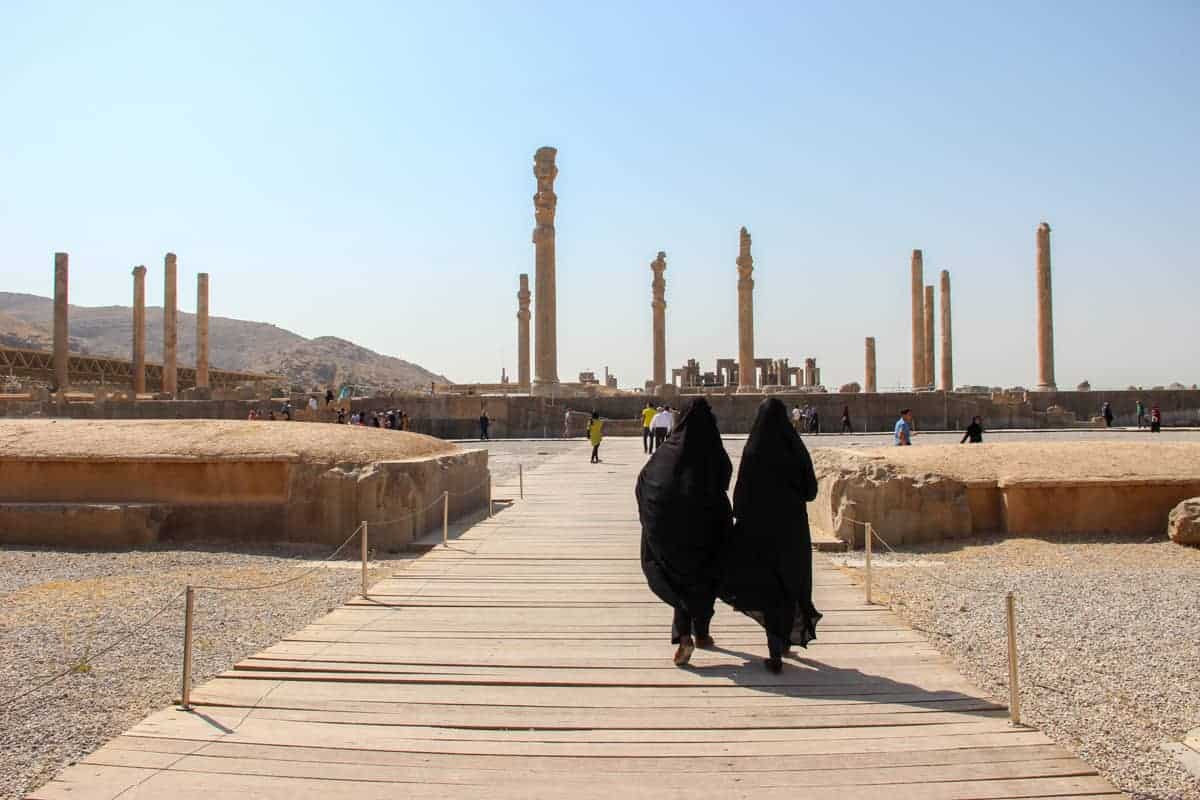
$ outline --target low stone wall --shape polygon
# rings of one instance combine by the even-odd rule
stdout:
[[[1160,537],[1166,531],[1170,509],[1186,498],[1200,495],[1200,477],[1151,479],[1128,477],[1048,480],[1038,479],[961,480],[941,474],[908,472],[888,462],[837,449],[822,449],[812,452],[819,482],[818,496],[808,507],[813,528],[860,548],[865,538],[862,523],[869,523],[892,545],[936,542],[982,534],[1040,535],[1102,533]]]
[[[0,460],[0,544],[41,544],[90,548],[146,545],[159,541],[266,543],[287,542],[338,546],[364,519],[370,524],[370,544],[378,549],[395,550],[442,523],[442,493],[451,492],[450,518],[457,519],[479,513],[487,505],[489,476],[486,451],[468,451],[418,459],[330,465],[280,457],[212,459],[155,458],[90,460],[78,459]]]

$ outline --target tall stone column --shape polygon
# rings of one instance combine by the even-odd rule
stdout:
[[[53,318],[53,360],[56,388],[60,398],[64,398],[69,385],[69,323],[68,319],[69,303],[68,299],[69,285],[68,254],[59,252],[54,255],[54,295]]]
[[[935,371],[934,340],[935,321],[934,286],[925,286],[924,291],[924,341],[925,349],[924,362],[925,374],[924,387],[931,389],[936,385]]]
[[[207,389],[209,385],[209,273],[198,273],[197,278],[196,344],[196,360],[195,373],[196,389]]]
[[[145,303],[145,285],[146,267],[139,265],[133,269],[133,318],[132,347],[132,369],[133,389],[134,393],[145,393],[146,387],[145,360],[146,356]]]
[[[1037,391],[1056,391],[1054,360],[1051,266],[1050,226],[1043,221],[1036,230],[1037,338],[1038,374]]]
[[[940,274],[941,345],[941,362],[940,387],[942,391],[949,392],[954,391],[952,344],[950,275],[947,270],[942,270]]]
[[[866,337],[865,342],[865,370],[864,393],[877,393],[876,353],[876,343],[874,337]]]
[[[753,392],[756,388],[756,368],[754,356],[753,281],[753,259],[751,253],[751,237],[746,228],[742,227],[740,231],[739,255],[736,261],[739,276],[738,285],[739,341],[739,379],[738,392]]]
[[[653,381],[656,388],[666,385],[665,318],[665,279],[664,274],[666,267],[665,252],[659,251],[656,259],[649,265],[653,273],[652,288]]]
[[[529,310],[531,295],[529,288],[529,274],[519,274],[519,289],[517,296],[519,309],[517,314],[518,324],[518,385],[522,390],[529,391],[531,385],[530,366],[530,321],[531,315]]]
[[[175,397],[178,391],[177,380],[177,261],[175,253],[167,253],[164,260],[164,309],[163,366],[162,391]]]
[[[926,376],[925,359],[925,319],[923,285],[923,255],[921,250],[913,249],[911,259],[911,285],[912,357],[912,388],[916,390],[924,385]]]
[[[535,247],[535,327],[536,331],[534,377],[535,385],[548,389],[558,384],[556,336],[556,292],[555,219],[557,199],[553,187],[558,171],[555,161],[557,150],[552,147],[542,147],[535,152],[533,171],[537,185],[534,201],[536,225],[532,236]]]

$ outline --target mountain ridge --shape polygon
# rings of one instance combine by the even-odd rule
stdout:
[[[209,316],[209,355],[212,368],[284,375],[292,385],[307,389],[316,386],[335,386],[347,383],[367,390],[426,389],[431,382],[446,383],[449,379],[418,364],[377,352],[340,337],[325,335],[310,339],[271,323]],[[68,315],[71,352],[131,359],[132,339],[132,308],[128,306],[70,306]],[[0,346],[48,350],[52,348],[53,299],[25,293],[0,292]],[[195,314],[179,311],[178,316],[178,364],[195,364]],[[146,352],[151,361],[161,355],[163,339],[163,307],[146,306]]]

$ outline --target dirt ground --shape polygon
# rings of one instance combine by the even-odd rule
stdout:
[[[360,426],[273,421],[182,420],[5,420],[0,420],[0,459],[130,459],[156,457],[200,458],[231,457],[250,459],[284,455],[322,462],[349,461],[359,463],[420,458],[459,451],[458,445],[421,434]]]

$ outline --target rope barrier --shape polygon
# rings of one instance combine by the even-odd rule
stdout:
[[[126,634],[102,648],[94,654],[83,657],[78,660],[70,667],[40,682],[27,690],[0,702],[0,707],[6,707],[46,687],[64,677],[77,671],[81,665],[90,665],[93,661],[110,652],[133,637],[146,625],[164,613],[181,597],[185,594],[186,589],[180,591],[173,596],[156,611],[129,629]]]

